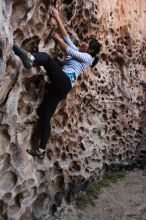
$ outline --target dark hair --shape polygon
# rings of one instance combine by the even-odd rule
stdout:
[[[97,42],[99,41],[94,38],[89,38],[90,42],[89,43],[89,47],[91,50],[90,54],[93,58],[94,56],[94,60],[91,66],[92,67],[93,67],[98,63],[99,59],[100,58],[96,55],[99,53],[102,46],[99,42]]]

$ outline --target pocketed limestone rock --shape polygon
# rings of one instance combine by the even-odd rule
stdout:
[[[41,0],[18,1],[14,0],[10,1],[2,0],[0,8],[0,124],[0,219],[22,220],[27,219],[44,219],[48,214],[53,213],[62,202],[69,201],[79,191],[84,189],[90,181],[101,176],[105,169],[120,169],[140,165],[145,147],[146,121],[145,112],[145,79],[146,35],[145,22],[146,0],[124,0],[110,1],[104,0],[100,1],[90,0],[86,1],[72,0],[62,0],[52,1],[59,9],[60,15],[71,38],[76,45],[90,37],[96,37],[102,44],[102,49],[98,63],[93,69],[89,69],[81,76],[73,90],[68,94],[67,98],[60,103],[51,122],[52,130],[50,141],[47,146],[47,152],[44,161],[37,160],[26,153],[26,149],[39,143],[38,110],[45,92],[50,89],[50,84],[44,81],[44,68],[33,68],[29,71],[24,68],[19,58],[15,56],[12,48],[14,41],[30,52],[45,51],[63,61],[64,55],[54,40],[49,37],[54,24],[49,13],[50,1]]]

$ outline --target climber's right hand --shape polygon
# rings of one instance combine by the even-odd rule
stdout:
[[[53,18],[55,18],[57,20],[59,17],[59,13],[57,9],[53,6],[50,6],[50,12]]]

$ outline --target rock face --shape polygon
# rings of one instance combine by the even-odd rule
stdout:
[[[145,104],[145,84],[142,80],[146,80],[145,69],[146,46],[145,42],[146,32],[145,24],[146,14],[146,0],[88,0],[84,1],[74,0],[60,0],[56,1],[38,0],[11,0],[1,0],[0,9],[0,105],[0,208],[0,218],[4,220],[43,219],[64,201],[68,201],[75,193],[83,188],[87,183],[100,175],[105,167],[113,167],[134,164],[139,161],[140,152],[144,147],[146,129]],[[43,162],[34,159],[26,153],[26,148],[38,141],[37,128],[38,117],[36,112],[45,90],[48,86],[44,80],[44,69],[25,70],[19,58],[14,55],[12,47],[14,41],[29,51],[45,51],[53,55],[57,54],[59,58],[64,59],[61,50],[57,48],[55,43],[49,36],[54,24],[50,17],[49,10],[50,2],[54,3],[59,8],[61,16],[73,41],[77,44],[88,37],[96,37],[103,45],[99,63],[94,69],[85,72],[65,101],[60,104],[52,120],[52,133],[46,157]]]

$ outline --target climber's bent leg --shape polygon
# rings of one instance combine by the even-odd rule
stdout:
[[[13,45],[13,49],[16,55],[19,56],[22,61],[24,66],[26,69],[30,69],[33,65],[33,62],[35,58],[33,57],[34,56],[24,50],[25,49],[21,48],[15,44]]]
[[[43,52],[42,52],[31,54],[27,52],[22,48],[21,48],[15,44],[14,43],[13,49],[16,55],[20,57],[22,61],[25,68],[29,69],[33,66],[44,66],[46,73],[49,77],[56,91],[59,95],[60,96],[64,97],[70,90],[72,88],[70,80],[68,76],[63,72],[61,68],[47,53]]]
[[[55,90],[57,94],[59,94],[60,97],[65,97],[66,95],[70,90],[72,88],[71,83],[69,77],[65,74],[61,68],[47,53],[43,52],[33,54],[34,58],[35,56],[35,65],[42,66],[45,68],[46,72],[46,73],[49,77],[51,82],[52,82],[54,90]]]

